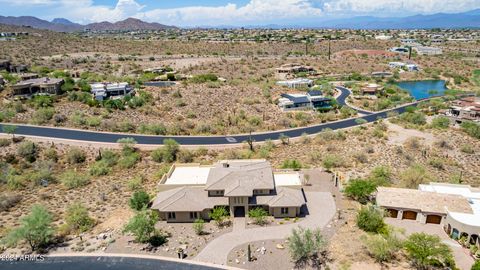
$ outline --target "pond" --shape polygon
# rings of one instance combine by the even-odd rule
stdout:
[[[448,88],[447,88],[444,80],[425,80],[421,81],[409,81],[399,82],[395,84],[403,89],[407,91],[417,100],[428,98],[434,96],[442,96]]]

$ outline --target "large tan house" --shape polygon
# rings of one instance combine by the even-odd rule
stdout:
[[[479,236],[480,230],[480,189],[472,187],[468,185],[437,183],[430,183],[428,184],[421,184],[418,189],[411,189],[379,187],[376,196],[376,202],[378,206],[386,209],[392,218],[407,220],[413,220],[420,223],[441,224],[446,232],[453,239],[465,238],[470,244],[474,244],[480,246]]]
[[[228,160],[219,162],[211,166],[194,165],[190,166],[183,166],[174,165],[165,178],[161,180],[160,187],[165,190],[158,193],[151,207],[159,212],[160,219],[170,222],[192,222],[199,217],[208,221],[211,210],[216,207],[227,207],[232,217],[242,217],[248,214],[248,210],[257,207],[262,207],[275,217],[295,217],[301,215],[302,209],[306,201],[301,187],[303,179],[299,172],[282,172],[274,174],[270,162],[263,160]]]
[[[41,94],[56,95],[61,94],[61,87],[64,83],[64,79],[54,78],[49,78],[46,77],[42,78],[35,78],[22,81],[12,86],[13,94],[15,96],[30,96],[34,94]]]

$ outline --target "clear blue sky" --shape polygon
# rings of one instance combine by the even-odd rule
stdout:
[[[297,24],[319,21],[327,19],[360,16],[405,16],[417,14],[429,14],[441,12],[456,13],[480,8],[480,0],[0,0],[0,15],[7,16],[15,16],[28,15],[50,20],[57,17],[62,17],[78,23],[86,23],[104,21],[117,21],[132,17],[148,21],[180,26],[234,25]]]

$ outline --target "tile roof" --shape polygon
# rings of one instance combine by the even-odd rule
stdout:
[[[257,204],[262,205],[267,205],[271,207],[300,207],[306,203],[303,193],[300,189],[291,188],[283,187],[277,187],[275,195],[268,195],[256,196]]]
[[[442,194],[434,192],[424,191],[413,189],[397,188],[379,187],[377,190],[376,201],[379,206],[384,207],[388,207],[418,210],[424,212],[447,214],[447,211],[466,213],[474,213],[467,199],[460,195],[446,194]]]
[[[176,211],[181,212],[194,211],[199,212],[208,209],[212,209],[216,206],[221,205],[228,205],[228,197],[208,197],[208,192],[203,187],[187,186],[176,188],[158,193],[156,198],[152,205],[151,209],[156,209],[163,212],[172,212]]]

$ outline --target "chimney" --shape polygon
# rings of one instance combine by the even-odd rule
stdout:
[[[223,163],[223,168],[229,168],[229,164],[230,163],[227,162]]]

